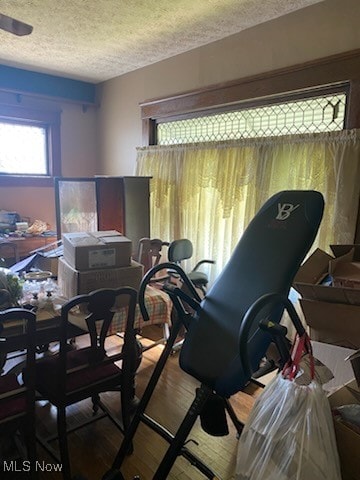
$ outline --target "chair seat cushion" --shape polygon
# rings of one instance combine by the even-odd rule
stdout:
[[[16,397],[9,397],[5,399],[0,399],[0,422],[6,419],[26,412],[26,402],[25,391]],[[0,377],[0,395],[9,392],[19,389],[21,386],[18,381],[16,376],[13,374],[8,374]]]
[[[207,285],[208,281],[208,278],[206,274],[202,272],[198,271],[193,271],[189,273],[188,276],[190,279],[194,284],[195,285]]]
[[[79,367],[79,370],[67,374],[66,383],[66,394],[70,394],[83,389],[88,390],[97,383],[101,391],[101,385],[110,383],[114,384],[121,381],[121,369],[117,367],[114,363],[104,363],[90,364],[90,348],[74,350],[67,353],[67,370]],[[60,358],[58,354],[38,361],[36,367],[36,388],[40,393],[53,399],[59,396],[63,396],[58,374],[60,366]]]

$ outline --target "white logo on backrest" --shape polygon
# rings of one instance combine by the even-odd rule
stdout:
[[[286,220],[294,210],[298,207],[299,207],[299,204],[295,205],[287,203],[283,204],[278,203],[278,213],[276,217],[277,220]]]

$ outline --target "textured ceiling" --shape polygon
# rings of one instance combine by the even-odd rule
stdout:
[[[34,26],[33,32],[30,36],[19,37],[0,30],[0,64],[97,83],[123,74],[231,35],[253,26],[324,0],[0,0],[0,12]]]

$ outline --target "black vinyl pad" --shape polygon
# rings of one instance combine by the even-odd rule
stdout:
[[[244,374],[239,355],[239,332],[242,321],[249,307],[264,294],[277,293],[287,296],[296,273],[304,258],[314,242],[323,215],[324,201],[321,193],[314,191],[283,191],[270,198],[259,211],[250,223],[242,236],[226,266],[206,295],[199,310],[190,323],[180,354],[180,365],[182,369],[224,397],[228,397],[244,388],[250,379]],[[258,329],[258,324],[261,319],[270,315],[273,322],[280,322],[283,309],[278,307],[270,311],[266,306],[254,320],[248,340],[248,353],[250,364],[255,372],[271,341],[269,335]]]

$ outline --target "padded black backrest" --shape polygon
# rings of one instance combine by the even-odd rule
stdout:
[[[180,365],[182,369],[223,396],[227,397],[243,389],[249,379],[243,371],[239,355],[239,330],[244,316],[249,307],[259,298],[267,293],[277,293],[287,296],[296,272],[314,241],[322,218],[324,203],[322,195],[315,191],[283,191],[270,198],[259,211],[246,229],[226,266],[202,302],[199,311],[192,320],[180,353]],[[258,321],[271,312],[264,310],[260,312],[252,327],[248,344],[248,353],[250,364],[255,372],[271,341],[269,335],[258,329]],[[282,309],[277,307],[271,314],[271,319],[276,322],[281,320]]]

